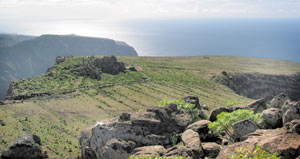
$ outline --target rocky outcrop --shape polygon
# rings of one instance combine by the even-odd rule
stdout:
[[[222,149],[217,158],[218,159],[229,159],[233,154],[237,153],[237,149],[240,148],[248,148],[250,152],[252,148],[252,150],[256,147],[254,146],[259,146],[263,149],[271,153],[276,153],[281,156],[285,159],[292,159],[298,157],[300,154],[300,135],[295,132],[289,132],[285,129],[283,128],[279,128],[281,129],[266,129],[268,130],[259,129],[252,133],[248,135],[246,140],[242,142],[238,142],[234,144],[227,146],[223,148]]]
[[[248,134],[253,132],[258,129],[258,126],[249,120],[242,120],[244,121],[240,121],[233,124],[232,127],[234,135],[235,138],[238,139],[242,138],[243,136],[248,135]]]
[[[124,158],[128,158],[135,147],[136,146],[134,142],[130,141],[128,141],[128,142],[121,139],[117,139],[116,138],[109,140],[99,151],[101,156],[106,159],[115,159]]]
[[[256,99],[268,97],[272,97],[279,94],[283,92],[287,94],[291,99],[296,101],[300,100],[300,74],[290,75],[273,75],[253,73],[243,73],[235,74],[223,71],[221,75],[214,77],[216,81],[228,87],[240,95],[245,96],[249,98]]]
[[[134,48],[130,46],[124,42],[117,41],[109,39],[90,37],[86,37],[73,35],[43,35],[33,39],[22,42],[15,45],[4,50],[2,49],[0,60],[0,100],[4,97],[5,93],[8,88],[11,81],[18,79],[33,77],[43,75],[47,69],[52,66],[57,56],[81,56],[104,55],[127,56],[138,56],[138,55]]]
[[[289,122],[296,119],[300,119],[300,101],[298,102],[296,102],[286,101],[284,105],[282,107],[282,111],[283,115],[282,117],[283,125],[284,125]]]
[[[213,110],[210,114],[209,120],[212,121],[212,122],[217,120],[217,115],[218,115],[223,112],[229,112],[229,113],[239,109],[247,109],[252,110],[257,113],[257,112],[261,112],[266,109],[267,109],[267,104],[268,98],[261,98],[247,105],[236,106],[232,107],[221,107]]]
[[[207,158],[216,158],[218,155],[222,147],[222,146],[214,142],[210,142],[206,143],[202,143],[202,146],[204,154]]]
[[[123,114],[120,118],[116,118],[109,121],[104,122],[91,129],[91,138],[85,137],[81,138],[82,155],[83,159],[86,159],[90,156],[95,156],[96,159],[104,159],[105,157],[102,152],[103,147],[110,147],[106,145],[111,142],[111,140],[119,139],[125,142],[130,142],[135,143],[136,147],[159,145],[169,147],[172,145],[172,138],[177,134],[182,133],[191,122],[192,121],[189,115],[185,113],[181,110],[177,108],[177,105],[171,104],[166,107],[154,107],[147,110],[146,112],[138,114],[125,115]],[[131,154],[134,152],[130,149],[126,149],[126,154]],[[122,158],[127,159],[124,153]]]
[[[265,126],[266,128],[270,128],[273,129],[282,127],[282,111],[280,109],[276,108],[271,108],[264,110],[262,113],[262,117],[264,120]]]
[[[198,121],[189,125],[187,128],[187,129],[191,129],[198,133],[202,142],[207,142],[211,141],[209,142],[220,140],[220,139],[215,136],[211,133],[209,133],[209,131],[208,124],[211,123],[210,121],[206,120],[201,120],[199,121]]]
[[[288,95],[284,93],[280,93],[280,94],[274,97],[271,101],[271,107],[281,109],[281,108],[286,101],[290,99],[289,98]]]
[[[41,146],[42,146],[40,138],[36,135],[28,134],[29,135],[24,135],[20,137],[5,150],[2,152],[1,157],[3,159],[44,159],[48,158],[47,152],[42,150]]]
[[[147,146],[141,147],[134,149],[133,153],[135,153],[131,156],[139,156],[141,155],[146,157],[147,156],[163,156],[165,155],[167,151],[166,150],[163,146],[159,145],[154,145],[156,146]]]
[[[69,59],[70,59],[74,58],[71,56],[60,56],[56,58],[56,64],[52,67],[47,70],[46,74],[42,75],[48,77],[56,77],[57,75],[57,69],[63,69],[64,71],[68,71],[72,73],[72,74],[76,74],[80,76],[84,76],[89,77],[95,79],[101,80],[102,73],[106,73],[114,75],[124,71],[126,70],[125,65],[123,62],[118,62],[116,57],[114,56],[105,56],[102,58],[98,58],[93,56],[89,57],[82,58],[82,59],[81,63],[77,64],[73,67],[68,66],[64,67],[59,67],[60,64]],[[15,82],[11,82],[8,90],[5,97],[5,100],[24,100],[36,97],[41,98],[39,97],[50,96],[54,94],[51,92],[39,92],[29,93],[23,94],[19,93],[21,89],[19,88],[20,83],[25,82],[25,79],[20,80]],[[54,92],[57,94],[69,94],[76,91],[75,89],[71,90],[67,90],[59,92]],[[27,88],[21,88],[24,89],[31,89],[26,87]],[[29,80],[31,79],[26,79]]]
[[[181,137],[183,142],[185,146],[190,147],[196,150],[200,150],[201,149],[200,144],[201,144],[200,137],[198,133],[190,129],[186,129],[188,130],[185,130]]]

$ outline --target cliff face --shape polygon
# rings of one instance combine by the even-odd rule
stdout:
[[[67,35],[63,36],[59,35],[43,35],[36,38],[29,40],[24,41],[17,44],[13,46],[1,49],[0,68],[0,98],[3,98],[10,82],[10,81],[23,78],[27,78],[40,75],[44,73],[49,67],[53,65],[53,62],[57,56],[79,56],[102,55],[130,56],[136,56],[138,55],[134,48],[130,46],[123,42],[115,41],[110,39],[98,38],[85,37],[72,35]]]
[[[256,99],[273,96],[280,93],[285,93],[289,95],[291,99],[296,101],[300,99],[300,74],[290,75],[275,75],[261,74],[253,73],[233,74],[223,71],[221,77],[216,79],[217,81],[230,88],[238,94],[249,98]]]

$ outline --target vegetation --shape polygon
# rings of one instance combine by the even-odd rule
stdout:
[[[223,106],[228,99],[235,99],[243,103],[251,103],[253,100],[244,97],[236,94],[231,90],[224,86],[211,80],[211,76],[218,76],[222,71],[244,73],[254,72],[272,74],[292,74],[299,71],[300,65],[286,61],[267,59],[236,57],[201,56],[197,57],[117,57],[119,61],[125,62],[127,67],[135,67],[138,71],[128,71],[117,75],[113,75],[102,73],[101,80],[94,79],[89,77],[80,76],[69,71],[76,68],[76,64],[80,63],[84,57],[77,57],[70,59],[64,61],[51,70],[52,74],[33,78],[32,79],[15,81],[18,88],[18,94],[34,93],[41,92],[52,92],[53,96],[42,98],[33,98],[19,103],[0,105],[0,118],[7,126],[0,126],[0,151],[4,150],[10,143],[23,134],[34,133],[40,136],[43,144],[46,146],[50,158],[75,158],[80,155],[80,148],[78,140],[80,133],[88,127],[93,126],[95,122],[111,118],[117,116],[123,112],[130,112],[143,111],[150,107],[155,105],[160,101],[167,99],[180,99],[185,96],[192,95],[198,96],[201,102],[209,107],[210,110]],[[64,94],[68,89],[71,93]],[[72,148],[72,152],[68,151]]]
[[[141,155],[137,157],[133,156],[131,156],[127,159],[184,159],[186,158],[181,156],[173,157],[166,157],[162,156],[162,157],[148,156],[141,156]]]
[[[186,103],[184,100],[163,100],[165,101],[160,101],[158,104],[158,106],[166,106],[172,103],[176,104],[177,105],[179,109],[183,110],[183,112],[188,113],[191,117],[193,122],[197,121],[201,119],[200,117],[201,117],[200,115],[204,113],[199,109],[195,107],[195,104]]]
[[[252,149],[249,147],[241,147],[236,150],[238,152],[231,156],[231,159],[281,159],[281,157],[278,157],[276,153],[270,153],[262,149],[261,147],[257,146],[253,149]]]
[[[216,121],[209,124],[208,126],[211,132],[217,134],[221,134],[219,133],[225,132],[231,141],[235,141],[235,137],[231,129],[233,124],[239,121],[245,120],[247,119],[253,122],[253,123],[260,124],[263,122],[263,118],[262,118],[260,113],[254,113],[254,111],[246,109],[240,109],[230,113],[226,112],[223,112],[218,115],[217,114],[217,119]]]
[[[235,106],[243,104],[241,101],[237,100],[227,100],[226,102],[226,106],[229,107]]]

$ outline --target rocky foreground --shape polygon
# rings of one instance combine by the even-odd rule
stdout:
[[[197,159],[202,158],[214,158],[223,159],[230,158],[233,154],[237,153],[237,149],[245,147],[251,152],[257,146],[270,153],[275,153],[285,159],[300,158],[300,102],[292,102],[286,94],[279,94],[270,101],[263,99],[258,100],[248,105],[232,107],[224,107],[216,109],[211,112],[208,121],[202,116],[203,119],[193,123],[190,115],[179,109],[176,104],[170,104],[165,107],[153,107],[142,113],[124,113],[117,118],[99,122],[91,129],[82,133],[80,140],[82,150],[81,159],[126,159],[130,156],[164,156],[172,158],[180,155],[187,158]],[[257,125],[248,120],[240,121],[233,124],[232,128],[237,141],[233,142],[227,140],[225,135],[219,136],[209,133],[208,124],[216,120],[217,115],[223,112],[231,112],[239,109],[249,109],[257,112],[261,112],[264,120],[263,127]],[[16,149],[16,145],[20,144],[19,139],[18,141],[2,153],[2,158],[14,158],[15,153],[26,151],[30,148]],[[198,109],[204,109],[199,103],[199,99],[195,97],[183,98],[187,102],[195,104]],[[37,150],[31,158],[38,158],[42,159],[47,157],[42,150]],[[33,145],[31,149],[36,149]]]

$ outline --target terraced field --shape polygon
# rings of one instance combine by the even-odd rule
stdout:
[[[87,77],[79,76],[68,71],[73,68],[83,57],[74,58],[59,65],[54,70],[51,76],[46,75],[28,80],[18,81],[18,94],[51,92],[53,95],[40,98],[33,98],[12,104],[0,105],[0,119],[4,124],[0,125],[0,151],[9,145],[14,139],[23,134],[34,133],[41,136],[42,141],[49,153],[50,158],[75,158],[80,155],[80,150],[78,140],[81,131],[94,124],[98,121],[108,119],[116,116],[123,112],[137,112],[142,111],[154,105],[159,101],[167,99],[179,99],[188,95],[199,96],[201,102],[206,105],[211,109],[226,105],[225,104],[227,100],[238,100],[245,104],[249,103],[253,100],[236,94],[230,89],[210,79],[213,77],[220,75],[222,71],[237,73],[259,73],[280,75],[279,74],[289,75],[300,72],[300,64],[282,60],[235,57],[200,56],[198,57],[118,57],[118,61],[123,61],[128,66],[135,66],[138,72],[130,71],[116,75],[103,74],[102,79],[98,80]],[[62,92],[71,92],[63,95]]]

